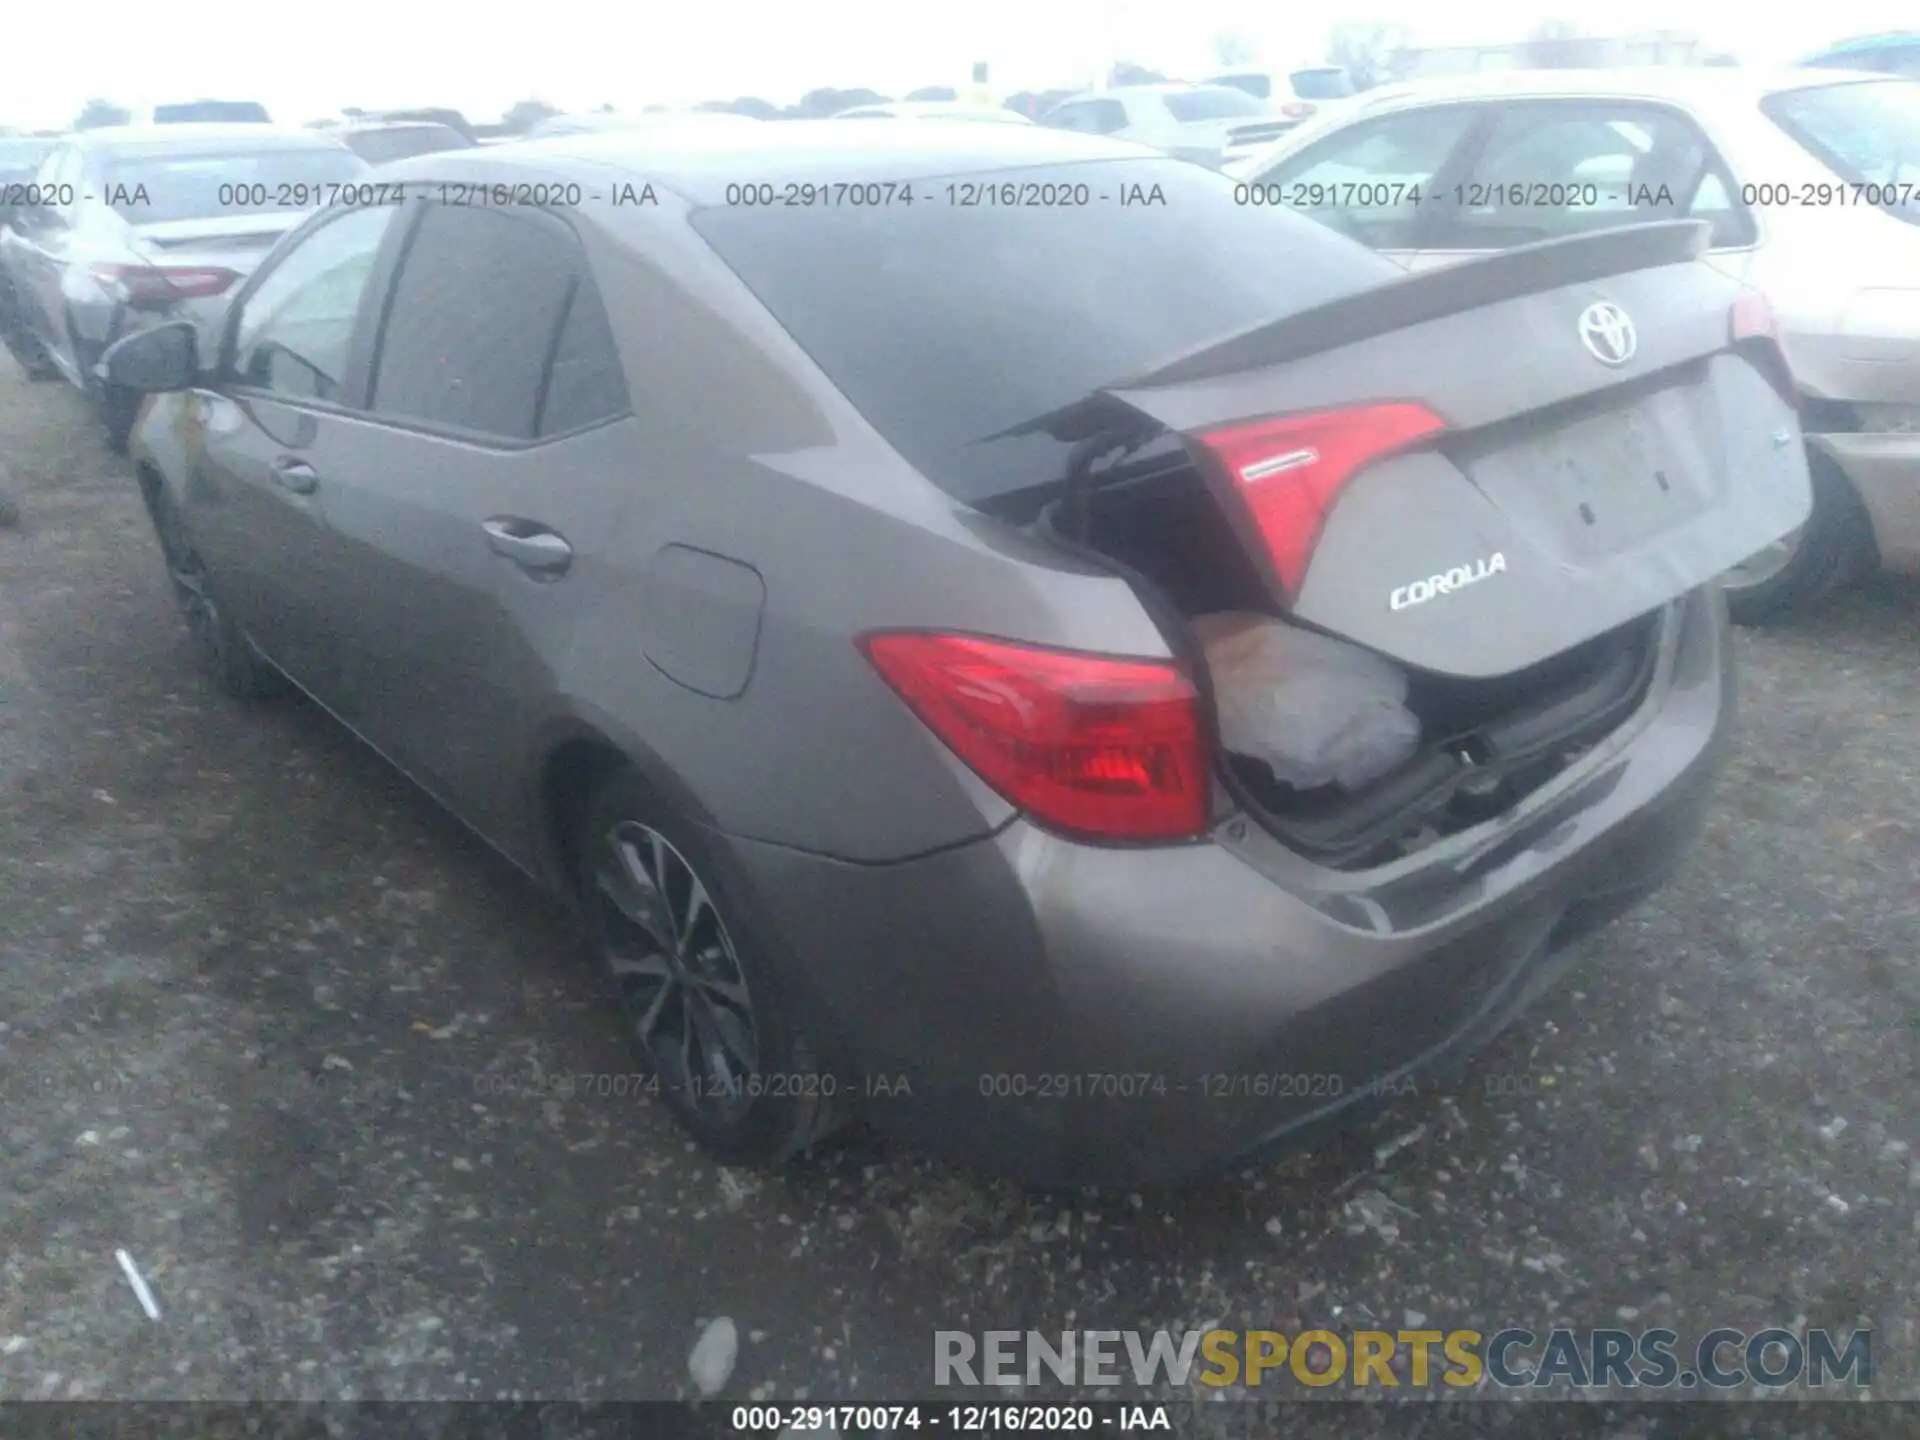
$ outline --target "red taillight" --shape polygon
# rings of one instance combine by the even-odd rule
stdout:
[[[179,300],[209,297],[223,293],[240,278],[237,272],[217,267],[176,267],[110,264],[92,266],[92,275],[125,303],[133,307],[162,306]]]
[[[1102,657],[953,634],[885,633],[866,636],[860,643],[868,658],[923,722],[994,789],[1045,825],[1082,835],[1113,839],[1174,839],[1203,831],[1209,816],[1211,783],[1195,687],[1173,662]]]
[[[1730,313],[1730,338],[1734,342],[1751,339],[1766,339],[1777,343],[1779,339],[1778,325],[1769,302],[1763,292],[1753,289],[1744,289],[1733,303]]]
[[[1281,115],[1295,119],[1303,119],[1315,113],[1317,107],[1310,103],[1298,101],[1284,103],[1280,108]]]
[[[1422,405],[1397,402],[1250,422],[1199,435],[1199,444],[1224,467],[1229,483],[1243,497],[1288,597],[1296,595],[1326,515],[1341,488],[1365,466],[1442,431],[1446,422]]]

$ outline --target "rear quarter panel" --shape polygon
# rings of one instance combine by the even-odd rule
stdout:
[[[636,408],[639,442],[630,468],[607,478],[642,495],[608,564],[619,566],[602,602],[578,619],[553,705],[657,752],[716,826],[733,834],[867,862],[903,858],[987,833],[1013,813],[934,738],[869,666],[854,640],[872,628],[947,628],[1117,654],[1166,656],[1167,645],[1123,582],[1070,561],[946,498],[874,433],[692,232],[677,202],[655,208],[597,209],[579,224],[611,316]],[[672,681],[645,655],[643,608],[669,569],[658,562],[690,548],[751,569],[765,586],[764,609],[744,690],[718,699]]]

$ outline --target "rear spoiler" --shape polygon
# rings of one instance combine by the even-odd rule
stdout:
[[[1125,394],[1276,366],[1488,304],[1632,272],[1696,260],[1706,252],[1711,226],[1700,220],[1651,222],[1527,245],[1428,271],[1413,273],[1199,347],[1145,372],[1104,386],[1081,400],[987,438],[992,440],[1044,432],[1061,441],[1080,441],[1138,424]]]

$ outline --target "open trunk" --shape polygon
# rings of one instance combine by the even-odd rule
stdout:
[[[1219,343],[1035,423],[1083,446],[1074,481],[1039,523],[1057,537],[1122,563],[1177,617],[1255,610],[1361,647],[1402,667],[1421,739],[1411,758],[1365,785],[1294,790],[1249,755],[1229,755],[1225,766],[1247,806],[1298,848],[1333,865],[1373,865],[1501,813],[1619,726],[1648,695],[1671,604],[1803,522],[1811,500],[1795,414],[1778,387],[1769,346],[1745,343],[1740,286],[1699,265],[1696,227],[1664,224],[1533,247],[1388,284]]]

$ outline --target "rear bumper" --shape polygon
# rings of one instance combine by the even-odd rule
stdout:
[[[1248,1159],[1492,1034],[1554,977],[1555,951],[1663,883],[1696,839],[1733,706],[1723,603],[1705,591],[1682,602],[1666,677],[1615,740],[1499,820],[1413,859],[1359,875],[1328,871],[1299,860],[1240,817],[1224,823],[1209,842],[1174,848],[1104,849],[1074,844],[1017,821],[993,838],[894,866],[852,866],[742,841],[732,847],[797,980],[813,1034],[871,1120],[953,1156],[1041,1183],[1138,1183],[1169,1180]]]
[[[1882,564],[1891,569],[1911,573],[1920,572],[1920,432],[1839,433],[1808,436],[1808,445],[1831,459],[1849,478],[1871,517]]]

